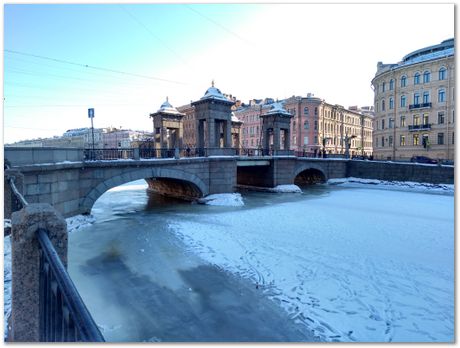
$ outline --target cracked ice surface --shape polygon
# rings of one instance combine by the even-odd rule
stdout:
[[[172,222],[170,226],[189,248],[208,261],[251,280],[268,296],[288,311],[293,318],[308,325],[325,341],[396,342],[453,342],[454,336],[454,195],[397,191],[363,187],[331,188],[327,195],[285,203],[209,216],[184,214],[182,219]]]

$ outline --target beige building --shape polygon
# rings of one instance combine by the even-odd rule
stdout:
[[[454,160],[454,131],[455,127],[454,104],[455,70],[454,39],[448,39],[439,44],[420,49],[405,56],[400,63],[392,64],[383,64],[379,62],[377,66],[377,72],[373,80],[375,113],[374,124],[374,159],[408,160],[413,156],[425,156],[435,159]]]
[[[306,97],[296,96],[283,100],[284,108],[293,116],[290,123],[290,149],[299,153],[317,156],[325,152],[329,154],[344,154],[348,151],[349,156],[372,156],[372,109],[368,107],[361,109],[356,107],[352,110],[336,104],[331,104],[309,93]],[[242,105],[235,112],[236,116],[243,121],[242,141],[245,148],[257,148],[261,142],[261,133],[262,125],[260,115],[264,115],[269,111],[274,100],[270,98],[256,100],[251,100],[248,105]]]

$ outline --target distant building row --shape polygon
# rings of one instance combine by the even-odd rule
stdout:
[[[93,133],[92,128],[81,128],[68,130],[61,136],[57,136],[50,138],[37,139],[21,141],[12,144],[4,145],[7,146],[37,147],[64,147],[87,148],[92,148],[93,144],[93,134],[94,134],[94,146],[96,149],[111,148],[129,148],[138,141],[142,141],[153,137],[151,132],[120,129],[110,127],[108,128],[95,128]]]

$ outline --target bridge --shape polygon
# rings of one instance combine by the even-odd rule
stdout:
[[[98,150],[99,160],[93,160],[94,153],[90,156],[82,149],[42,148],[21,148],[5,147],[5,159],[10,163],[11,169],[6,171],[6,175],[14,175],[27,201],[31,203],[49,203],[65,217],[81,214],[89,214],[94,203],[103,193],[112,188],[134,180],[145,179],[150,189],[160,194],[192,200],[212,194],[235,192],[238,186],[274,187],[278,185],[322,182],[334,178],[353,177],[388,180],[454,184],[454,166],[420,165],[409,163],[400,163],[329,158],[313,158],[294,156],[292,152],[282,151],[278,153],[239,153],[234,149],[218,149],[225,155],[214,155],[219,152],[206,150],[192,154],[184,149],[157,151],[153,157],[151,153],[143,155],[139,149]],[[9,207],[7,185],[5,187],[5,209]]]

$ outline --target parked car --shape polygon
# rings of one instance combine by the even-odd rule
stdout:
[[[413,156],[410,161],[416,163],[414,162],[419,163],[436,164],[438,163],[438,161],[425,156]]]

